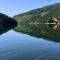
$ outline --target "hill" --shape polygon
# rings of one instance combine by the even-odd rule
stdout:
[[[60,22],[60,3],[55,3],[57,4],[50,5],[45,7],[32,10],[25,13],[19,14],[14,16],[14,20],[15,18],[18,24],[16,28],[15,27],[15,31],[24,33],[37,37],[47,39],[56,41],[60,41],[60,26],[58,22]]]
[[[17,23],[13,18],[7,16],[7,15],[0,13],[0,34],[4,33],[13,28],[16,27]]]

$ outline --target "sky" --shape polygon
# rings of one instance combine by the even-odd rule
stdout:
[[[41,8],[45,6],[50,5],[56,3],[60,3],[60,0],[0,0],[0,13],[2,13],[12,17],[15,15],[19,14],[32,10],[32,9]]]

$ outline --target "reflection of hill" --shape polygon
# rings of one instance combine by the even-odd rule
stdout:
[[[0,13],[0,34],[1,34],[8,31],[9,30],[15,27],[17,23],[16,22],[15,20],[5,15]]]
[[[44,39],[49,39],[53,41],[54,40],[54,41],[60,41],[60,28],[59,28],[55,30],[55,29],[52,29],[53,27],[55,27],[55,24],[54,23],[53,24],[50,24],[50,23],[53,23],[50,20],[52,17],[60,17],[60,13],[59,12],[60,12],[60,3],[57,3],[57,4],[53,4],[54,5],[47,6],[42,8],[38,8],[39,9],[32,10],[28,12],[14,16],[15,19],[16,19],[17,22],[18,22],[18,24],[17,27],[15,28],[15,31],[22,32],[22,33],[25,33],[36,37],[35,37],[44,38]],[[55,22],[53,21],[53,22]],[[50,22],[49,21],[50,21]],[[48,23],[49,23],[49,24]],[[50,25],[49,24],[50,24]],[[60,26],[60,25],[59,25]]]

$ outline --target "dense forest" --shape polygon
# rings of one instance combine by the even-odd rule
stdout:
[[[16,27],[17,23],[15,19],[12,18],[7,16],[7,15],[0,13],[0,34],[4,33],[13,28]]]

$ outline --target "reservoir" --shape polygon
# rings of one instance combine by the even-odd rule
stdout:
[[[26,34],[24,34],[20,32],[20,33],[13,30],[11,30],[7,32],[0,35],[0,60],[60,60],[60,42],[49,41],[49,40],[41,38],[37,38]]]

